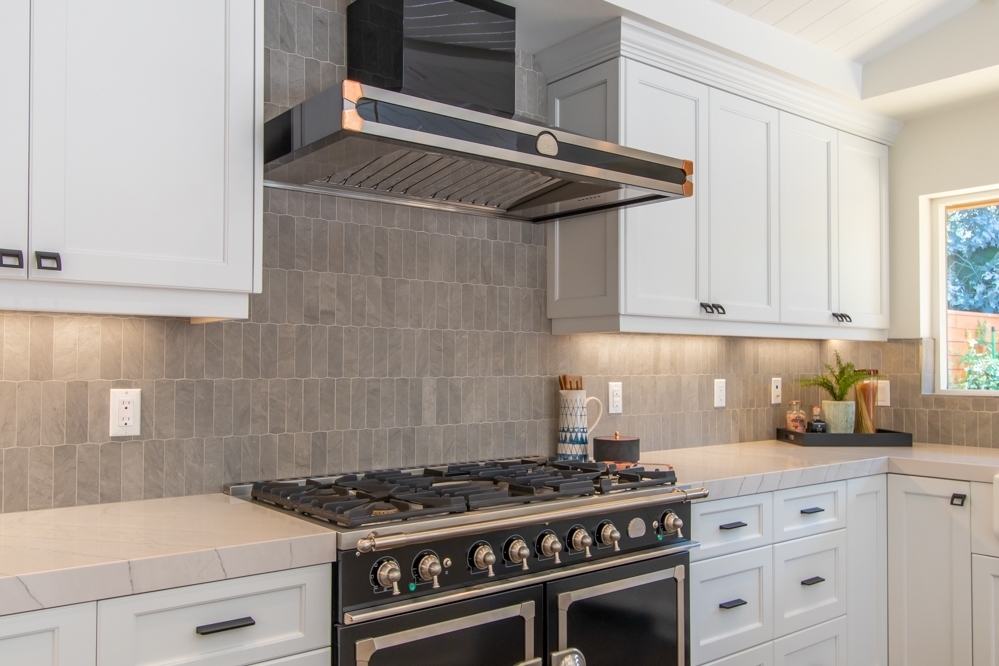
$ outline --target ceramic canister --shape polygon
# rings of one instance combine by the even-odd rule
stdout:
[[[613,436],[593,437],[593,456],[595,461],[616,462],[638,462],[640,455],[640,438],[628,436],[621,436],[618,431]]]
[[[585,390],[559,390],[559,422],[557,452],[559,460],[587,461],[589,457],[588,452],[588,444],[589,438],[587,404],[591,401],[595,401],[599,408],[599,413],[592,427],[596,426],[602,416],[602,403],[595,397],[587,397]]]

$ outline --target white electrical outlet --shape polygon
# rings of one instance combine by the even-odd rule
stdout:
[[[714,407],[719,408],[726,406],[726,379],[714,379]]]
[[[890,380],[878,380],[878,394],[877,406],[891,407],[891,401]]]
[[[779,378],[772,378],[771,383],[771,404],[782,404],[782,380]]]
[[[608,404],[608,413],[613,414],[619,414],[623,412],[623,382],[608,382],[608,393],[609,397]]]
[[[141,432],[141,389],[111,389],[110,406],[109,431],[110,437],[140,436]]]

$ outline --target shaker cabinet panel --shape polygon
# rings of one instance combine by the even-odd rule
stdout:
[[[839,312],[849,315],[853,325],[858,327],[888,329],[888,323],[888,147],[856,136],[840,132],[839,147],[839,224],[838,243],[839,267],[838,276]]]
[[[0,666],[94,666],[96,659],[97,618],[96,603],[77,605],[0,617]]]
[[[774,322],[779,321],[778,156],[778,110],[761,104],[713,89],[710,93],[711,146],[710,151],[710,302],[722,305],[728,319],[747,321]]]
[[[0,5],[0,87],[3,102],[0,106],[0,210],[0,279],[23,279],[27,276],[26,259],[28,248],[28,187],[30,35],[30,0],[4,0]]]
[[[168,3],[137,3],[126,0],[103,0],[81,3],[64,0],[32,1],[31,56],[31,169],[30,277],[37,280],[203,289],[250,292],[254,287],[255,235],[259,226],[260,95],[262,3],[251,0],[178,0]],[[35,252],[57,253],[60,259],[45,263]]]
[[[885,666],[888,662],[888,552],[887,477],[885,474],[847,480],[847,544],[846,548],[847,586],[848,653],[850,666]]]
[[[622,96],[626,101],[621,136],[623,145],[656,153],[694,160],[694,197],[636,207],[624,211],[624,311],[630,314],[689,318],[703,315],[699,303],[709,299],[706,288],[707,250],[708,154],[709,90],[707,86],[636,62],[626,61]]]
[[[836,277],[838,256],[836,250],[838,191],[837,153],[839,133],[835,129],[781,111],[780,119],[781,322],[814,325],[834,325],[837,321],[831,316],[837,309],[838,298]]]
[[[977,666],[999,666],[999,558],[972,555],[973,606],[973,663]]]

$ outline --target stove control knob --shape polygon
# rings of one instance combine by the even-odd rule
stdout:
[[[683,528],[684,524],[681,518],[676,513],[669,511],[662,516],[661,522],[663,529],[667,534],[671,535],[675,534],[679,538],[683,538],[681,530]]]
[[[400,594],[399,583],[402,577],[402,573],[397,561],[393,559],[387,559],[377,568],[376,577],[378,584],[384,588],[392,588],[394,597]]]
[[[530,550],[523,539],[517,538],[510,542],[507,548],[507,559],[516,564],[522,564],[522,570],[528,570],[528,560],[530,556]]]
[[[570,533],[568,541],[571,549],[576,552],[585,551],[585,557],[590,558],[590,548],[593,544],[593,540],[589,533],[583,528],[580,527],[575,529]]]
[[[494,577],[493,565],[496,563],[496,556],[491,546],[487,544],[483,544],[475,548],[472,557],[473,564],[479,571],[488,571],[487,577]]]
[[[426,581],[433,581],[433,589],[439,588],[438,578],[443,570],[438,557],[432,552],[421,557],[417,566],[417,572],[421,580]]]
[[[556,564],[560,563],[559,553],[564,549],[558,537],[554,534],[550,532],[541,537],[540,548],[541,554],[545,557],[553,557]]]
[[[598,535],[600,543],[606,546],[613,545],[616,552],[620,550],[619,542],[621,537],[620,533],[611,522],[606,522],[599,528]]]

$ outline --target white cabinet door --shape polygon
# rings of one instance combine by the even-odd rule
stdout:
[[[774,636],[784,636],[822,622],[833,619],[846,613],[846,540],[845,529],[781,543],[774,546]]]
[[[691,505],[691,538],[700,545],[691,551],[690,558],[692,562],[751,549],[771,544],[773,539],[773,497],[771,493],[754,494],[704,502],[696,502]]]
[[[776,323],[780,317],[779,301],[778,148],[778,110],[761,104],[713,89],[710,93],[710,290],[710,302],[721,304],[726,311],[725,319]]]
[[[27,277],[26,262],[28,247],[28,143],[29,111],[30,0],[4,0],[0,5],[0,96],[0,191],[0,279],[23,279]]]
[[[973,608],[973,663],[977,666],[999,666],[999,558],[972,555]]]
[[[846,617],[840,618],[824,623],[774,641],[774,666],[846,666],[853,663],[847,661],[847,652],[846,648],[848,641]],[[930,662],[916,661],[911,664],[925,664],[929,666]]]
[[[0,617],[0,666],[93,666],[96,662],[96,602],[72,606]]]
[[[954,494],[969,495],[969,482],[895,475],[888,475],[888,515],[892,518],[888,524],[889,590],[889,658],[891,664],[947,664],[951,666],[967,666],[971,664],[972,621],[970,531],[970,505],[956,506],[951,503]]]
[[[888,329],[888,147],[874,142],[841,132],[839,139],[839,187],[838,274],[839,312],[849,315],[855,327]]]
[[[624,220],[623,311],[629,314],[692,318],[704,315],[699,303],[707,300],[707,229],[708,179],[698,174],[708,174],[708,145],[709,91],[708,86],[626,59],[621,94],[624,101],[621,142],[627,146],[660,154],[694,161],[694,197],[631,208],[622,213]]]
[[[786,323],[829,326],[837,323],[831,313],[837,312],[838,296],[837,267],[838,173],[837,168],[838,130],[784,112],[780,112],[780,192],[781,322]]]
[[[259,223],[261,191],[259,186],[262,98],[257,76],[262,70],[262,0],[176,0],[166,3],[137,3],[130,0],[95,0],[83,3],[66,0],[33,0],[32,5],[31,84],[30,277],[42,280],[190,288],[248,292],[253,289],[254,239]],[[37,252],[60,254],[62,270],[40,270]]]
[[[256,666],[329,666],[332,662],[332,652],[330,648],[323,649],[265,662],[255,665]]]
[[[704,666],[773,666],[773,643],[766,643],[766,644],[732,655],[710,663]]]
[[[885,666],[888,662],[888,564],[887,483],[886,474],[871,477],[852,479],[847,482],[847,573],[846,577],[847,587],[848,654],[850,666]]]

